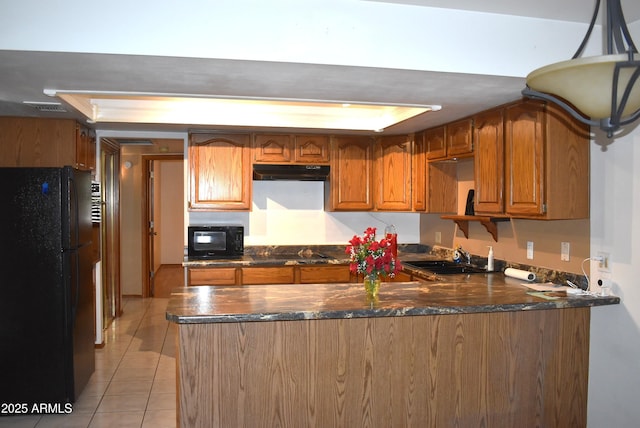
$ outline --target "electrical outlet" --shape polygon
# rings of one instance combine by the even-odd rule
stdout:
[[[561,245],[561,261],[570,261],[570,243],[568,242],[562,242]]]
[[[591,259],[590,266],[589,291],[590,291],[598,295],[603,295],[603,296],[611,294],[611,288],[613,284],[612,277],[610,255],[605,252],[598,252],[596,258]]]
[[[441,233],[440,231],[436,231],[435,234],[435,243],[437,244],[441,244],[442,240]]]
[[[597,255],[599,257],[597,269],[600,272],[610,273],[611,271],[611,266],[610,264],[611,262],[609,253],[603,252],[598,252]]]
[[[527,259],[532,260],[534,257],[534,245],[533,241],[528,241],[527,244]]]

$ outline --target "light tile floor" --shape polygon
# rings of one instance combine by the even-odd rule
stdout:
[[[175,367],[176,325],[165,320],[165,314],[168,298],[124,298],[123,303],[123,315],[114,321],[105,332],[105,347],[96,350],[96,369],[87,386],[73,406],[73,412],[66,415],[37,415],[0,417],[0,427],[23,428],[94,428],[111,427],[163,428],[176,426],[176,396]]]

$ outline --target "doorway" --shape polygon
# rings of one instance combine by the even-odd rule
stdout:
[[[100,182],[102,187],[101,192],[101,258],[102,308],[102,324],[103,328],[121,314],[120,260],[120,223],[119,219],[120,211],[120,179],[120,148],[117,143],[103,137],[100,141]]]
[[[172,154],[142,155],[143,176],[146,182],[143,188],[143,234],[142,240],[143,276],[143,297],[168,297],[171,288],[183,285],[183,270],[181,265],[184,257],[184,187],[183,183],[184,169],[183,156]]]

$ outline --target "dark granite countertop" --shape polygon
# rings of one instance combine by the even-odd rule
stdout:
[[[218,267],[241,266],[265,266],[323,264],[349,264],[349,259],[344,245],[323,245],[306,247],[294,246],[266,246],[246,247],[244,256],[232,258],[200,259],[185,258],[182,264],[185,267]],[[397,247],[399,260],[435,258],[428,252],[428,247],[417,244],[402,244]]]
[[[559,293],[552,299],[529,294],[531,290],[522,285],[522,281],[504,277],[503,273],[448,275],[429,282],[410,282],[382,283],[377,301],[368,301],[361,283],[328,284],[298,284],[231,286],[197,286],[175,289],[168,304],[166,318],[174,323],[215,323],[371,317],[406,316],[555,309],[619,304],[620,300],[617,296],[569,296]]]

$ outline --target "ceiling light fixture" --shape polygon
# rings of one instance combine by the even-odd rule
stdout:
[[[640,117],[640,85],[636,85],[640,74],[640,57],[632,40],[623,15],[620,0],[605,0],[606,8],[606,54],[581,58],[583,52],[595,24],[600,7],[600,0],[597,0],[594,12],[587,33],[572,59],[543,67],[533,71],[527,76],[526,83],[527,87],[521,92],[526,97],[554,102],[570,113],[575,118],[586,124],[599,127],[611,138],[623,126],[633,122]]]
[[[207,97],[192,95],[158,94],[141,94],[121,92],[104,92],[56,90],[46,89],[45,93],[62,99],[71,105],[93,122],[152,123],[227,126],[256,127],[306,128],[373,131],[383,129],[428,111],[436,111],[442,108],[438,105],[396,105],[368,104],[340,101],[294,100],[280,99]]]

